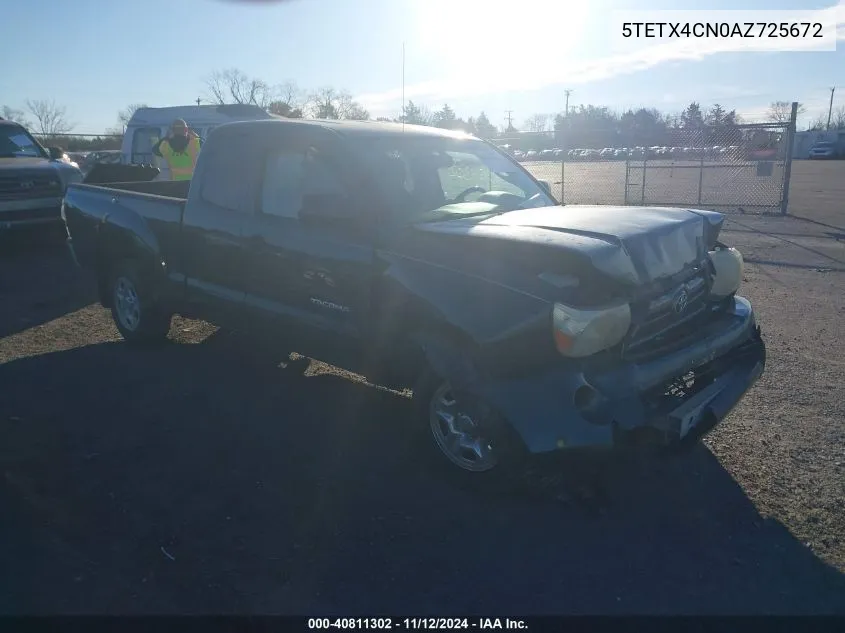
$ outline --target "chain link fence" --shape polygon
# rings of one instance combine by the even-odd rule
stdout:
[[[69,152],[79,152],[113,150],[120,150],[124,135],[111,133],[97,134],[85,134],[65,133],[45,135],[33,133],[34,138],[45,147],[59,147]]]
[[[628,138],[606,129],[533,133],[497,139],[496,143],[511,153],[536,177],[549,183],[556,198],[566,204],[679,206],[745,213],[786,213],[795,120],[785,123],[765,123],[722,126],[704,126],[693,129],[671,128],[662,130],[659,137],[649,138],[641,134]]]

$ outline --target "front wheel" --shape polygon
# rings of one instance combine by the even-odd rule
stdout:
[[[136,261],[127,260],[119,263],[114,268],[110,284],[112,317],[123,338],[130,343],[156,343],[166,339],[170,326],[171,316],[154,297],[152,290],[152,282]]]
[[[467,483],[477,484],[500,490],[512,488],[520,479],[525,465],[526,452],[521,440],[513,430],[491,406],[479,397],[463,392],[455,391],[450,382],[427,370],[414,388],[413,398],[417,409],[416,421],[425,437],[423,441],[444,472]]]

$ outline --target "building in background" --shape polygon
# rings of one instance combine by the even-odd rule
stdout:
[[[818,131],[804,131],[796,132],[794,142],[792,156],[795,159],[809,159],[810,150],[817,142],[832,142],[836,148],[840,157],[845,156],[845,130],[822,130]]]

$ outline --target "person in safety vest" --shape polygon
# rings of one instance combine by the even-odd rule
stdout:
[[[170,134],[156,143],[152,150],[153,154],[164,159],[167,163],[170,173],[171,180],[191,180],[201,146],[201,140],[198,135],[188,128],[187,124],[184,120],[178,119],[172,123]]]

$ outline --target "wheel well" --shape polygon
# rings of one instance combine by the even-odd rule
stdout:
[[[98,297],[100,302],[103,307],[108,308],[112,308],[112,299],[109,285],[110,277],[110,270],[104,270],[98,267],[98,277],[97,281]]]
[[[434,327],[419,331],[411,337],[417,351],[418,371],[429,368],[439,375],[452,381],[457,379],[473,381],[480,377],[480,372],[477,366],[477,345],[468,335],[454,327],[444,324],[440,324]]]
[[[112,299],[110,289],[110,283],[115,259],[102,247],[98,249],[96,262],[98,294],[100,302],[103,307],[112,308]]]
[[[98,294],[100,302],[103,307],[112,308],[111,283],[112,277],[118,267],[134,267],[137,271],[152,272],[153,268],[141,258],[132,256],[126,257],[121,257],[102,248],[98,254],[97,263],[97,278]]]

